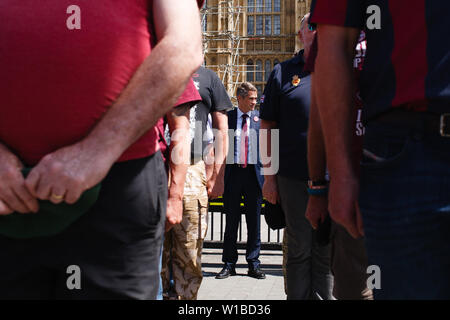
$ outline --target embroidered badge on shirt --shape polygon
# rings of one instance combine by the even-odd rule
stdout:
[[[292,78],[292,85],[297,86],[300,84],[301,80],[298,76],[299,75],[294,75]]]

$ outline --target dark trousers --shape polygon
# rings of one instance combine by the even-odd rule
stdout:
[[[400,122],[396,124],[375,123],[367,125],[364,141],[364,148],[384,160],[376,161],[364,156],[361,166],[359,204],[362,212],[369,266],[373,267],[370,276],[369,283],[374,286],[374,299],[450,299],[450,151],[450,138],[440,137],[437,126],[435,132],[429,132],[419,127],[409,127]]]
[[[333,222],[331,234],[331,269],[334,277],[333,296],[339,300],[369,300],[373,299],[372,291],[367,286],[367,280],[368,276],[367,269],[367,255],[365,247],[364,238],[360,238],[356,239],[351,236],[343,226]]]
[[[307,185],[305,181],[298,180],[278,175],[277,179],[279,194],[281,199],[281,203],[286,219],[286,227],[284,235],[287,246],[287,252],[284,252],[287,299],[292,300],[317,299],[317,295],[326,300],[332,300],[332,285],[333,279],[330,269],[330,245],[322,246],[318,244],[315,233],[305,215],[308,200]]]
[[[262,192],[256,177],[255,167],[252,164],[243,169],[237,165],[231,165],[231,172],[226,182],[224,197],[224,204],[226,215],[226,225],[225,229],[223,254],[222,261],[227,264],[231,265],[235,265],[238,259],[237,244],[236,246],[238,229],[241,217],[241,211],[240,206],[242,195],[244,198],[243,202],[245,206],[244,210],[246,215],[247,233],[246,259],[250,269],[259,267],[260,262],[259,257],[261,244],[260,233],[260,219],[262,199]]]
[[[167,195],[167,180],[160,152],[150,157],[115,164],[103,181],[99,197],[95,205],[86,213],[61,233],[55,236],[21,240],[0,237],[0,300],[7,299],[156,299],[159,282],[159,259],[164,226]],[[69,266],[77,266],[81,289],[73,288],[77,272]]]

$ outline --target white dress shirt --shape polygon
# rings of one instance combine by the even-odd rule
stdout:
[[[241,143],[242,123],[243,119],[242,115],[244,114],[238,107],[237,110],[237,121],[236,132],[235,159],[235,163],[240,164],[241,164],[240,157],[241,147]],[[248,116],[246,120],[248,129],[247,134],[249,135],[248,144],[247,163],[250,164],[255,164],[256,162],[251,158],[254,158],[249,156],[252,155],[253,148],[252,150],[252,140],[254,140],[250,138],[250,121],[251,111],[250,111],[246,113]]]

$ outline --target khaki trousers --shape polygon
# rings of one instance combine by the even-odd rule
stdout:
[[[203,243],[207,231],[208,217],[208,198],[206,188],[206,181],[205,166],[203,161],[200,161],[188,168],[184,190],[183,205],[183,215],[181,223],[173,227],[165,236],[163,251],[161,275],[163,288],[163,292],[167,292],[170,288],[170,281],[172,277],[174,284],[174,289],[178,299],[185,300],[195,300],[202,281],[201,259]]]

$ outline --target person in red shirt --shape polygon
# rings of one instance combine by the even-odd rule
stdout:
[[[44,6],[31,0],[17,1],[7,0],[0,3],[0,67],[2,71],[0,90],[2,96],[0,126],[0,215],[11,216],[42,215],[42,202],[76,204],[82,194],[101,182],[101,189],[98,199],[92,207],[68,226],[52,235],[23,240],[1,235],[0,298],[55,298],[112,299],[119,298],[154,299],[158,288],[158,259],[163,232],[167,197],[167,182],[158,143],[157,121],[173,107],[193,73],[202,61],[200,25],[196,1],[154,0],[137,0],[113,3],[103,0],[72,5],[70,1],[53,0]],[[68,286],[67,274],[71,266],[78,266],[77,283],[82,285]],[[25,179],[19,169],[29,167],[30,172]],[[62,213],[58,219],[63,220],[67,217]],[[4,223],[0,219],[0,235]]]
[[[190,124],[189,120],[190,114],[190,107],[201,101],[201,97],[192,79],[191,79],[182,95],[175,105],[179,110],[175,112],[168,112],[165,117],[160,119],[156,125],[159,137],[159,145],[169,179],[168,201],[167,206],[165,231],[180,223],[182,219],[183,207],[182,199],[184,192],[183,186],[185,181],[188,168],[190,163],[188,153],[190,142],[183,138],[189,134]],[[167,123],[171,134],[176,134],[176,137],[170,147],[168,145],[164,135],[164,124]],[[181,157],[185,158],[181,161],[173,161],[174,157],[171,156],[174,150],[181,150]]]
[[[318,53],[315,70],[316,96],[324,137],[330,180],[328,204],[330,216],[356,238],[364,235],[368,258],[369,287],[373,290],[375,299],[450,299],[450,237],[450,200],[449,196],[450,158],[450,42],[441,40],[450,27],[450,3],[444,0],[376,1],[346,0],[317,0],[312,2],[311,22],[318,25]],[[364,107],[362,117],[365,128],[362,159],[359,173],[353,164],[352,149],[352,102],[354,91],[351,61],[361,28],[365,30],[368,44],[365,61],[358,83]]]
[[[182,199],[184,191],[179,185],[183,185],[187,175],[188,162],[187,151],[189,147],[189,141],[183,138],[189,134],[189,122],[190,110],[192,106],[201,101],[201,97],[195,86],[193,80],[191,79],[182,95],[178,100],[175,106],[179,109],[177,112],[168,112],[164,118],[160,118],[156,126],[158,131],[159,139],[159,146],[164,163],[166,172],[169,177],[169,188],[166,215],[165,231],[170,229],[182,221],[183,206]],[[177,137],[169,147],[164,134],[164,125],[168,125],[170,133],[176,133]],[[171,155],[174,149],[181,149],[185,151],[183,153],[186,159],[183,161],[173,161]],[[156,300],[163,300],[162,283],[160,278],[160,284]],[[162,246],[159,260],[162,261]],[[160,263],[159,271],[161,271],[161,262]]]
[[[368,300],[373,299],[372,292],[367,286],[367,256],[363,238],[355,239],[347,232],[345,228],[333,221],[330,234],[331,250],[331,268],[334,277],[333,296],[339,300],[358,300],[363,299]],[[314,75],[312,75],[313,80],[311,109],[309,122],[308,143],[308,167],[310,174],[311,184],[322,186],[322,193],[310,194],[306,216],[315,230],[323,223],[328,215],[327,182],[325,147],[323,138],[323,134],[316,102],[316,95],[321,93],[315,92]],[[353,152],[353,165],[358,169],[362,151],[362,142],[364,131],[364,127],[361,122],[362,103],[358,89],[354,96],[353,116],[354,121]],[[364,31],[361,31],[353,61],[355,82],[358,78],[363,66],[367,44]],[[314,49],[306,66],[309,71],[313,72],[317,53],[317,36],[314,41]],[[316,25],[309,23],[311,29],[316,29]]]

